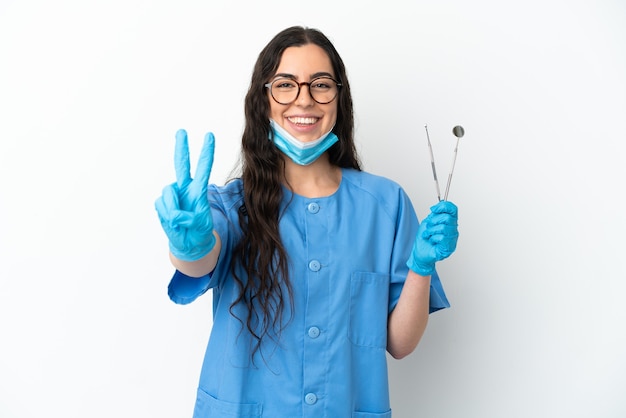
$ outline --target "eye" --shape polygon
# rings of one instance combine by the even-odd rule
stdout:
[[[297,88],[297,84],[293,80],[285,79],[276,79],[272,84],[273,88],[284,90],[295,89]]]
[[[334,87],[334,83],[331,79],[323,78],[321,79],[316,79],[312,81],[310,85],[312,89],[321,90],[326,90],[330,89]]]

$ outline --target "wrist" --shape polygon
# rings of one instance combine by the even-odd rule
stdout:
[[[423,276],[431,276],[435,271],[435,263],[427,263],[421,262],[417,260],[412,255],[406,263],[408,268],[417,274]]]
[[[199,246],[182,250],[173,245],[173,244],[170,240],[169,244],[169,248],[171,253],[178,259],[183,261],[190,262],[196,261],[204,257],[211,252],[211,250],[215,247],[216,241],[214,234],[211,234],[209,239],[205,245]]]

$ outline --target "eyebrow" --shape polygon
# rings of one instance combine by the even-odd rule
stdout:
[[[318,72],[316,73],[315,73],[310,76],[310,80],[321,77],[327,77],[335,79],[334,78],[334,77],[331,73],[325,72]],[[273,78],[283,77],[297,80],[297,78],[295,75],[287,73],[276,73]]]

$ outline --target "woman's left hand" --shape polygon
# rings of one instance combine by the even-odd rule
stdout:
[[[423,276],[428,276],[434,274],[436,261],[437,262],[449,257],[455,251],[459,234],[458,231],[458,208],[451,201],[442,201],[431,207],[431,212],[419,225],[415,242],[410,256],[407,265],[413,271]]]

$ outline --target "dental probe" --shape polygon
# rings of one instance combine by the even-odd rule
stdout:
[[[441,201],[441,196],[439,184],[437,176],[435,164],[433,151],[430,139],[427,125],[425,125],[426,134],[427,138],[430,155],[431,165],[437,193],[438,200]]]

